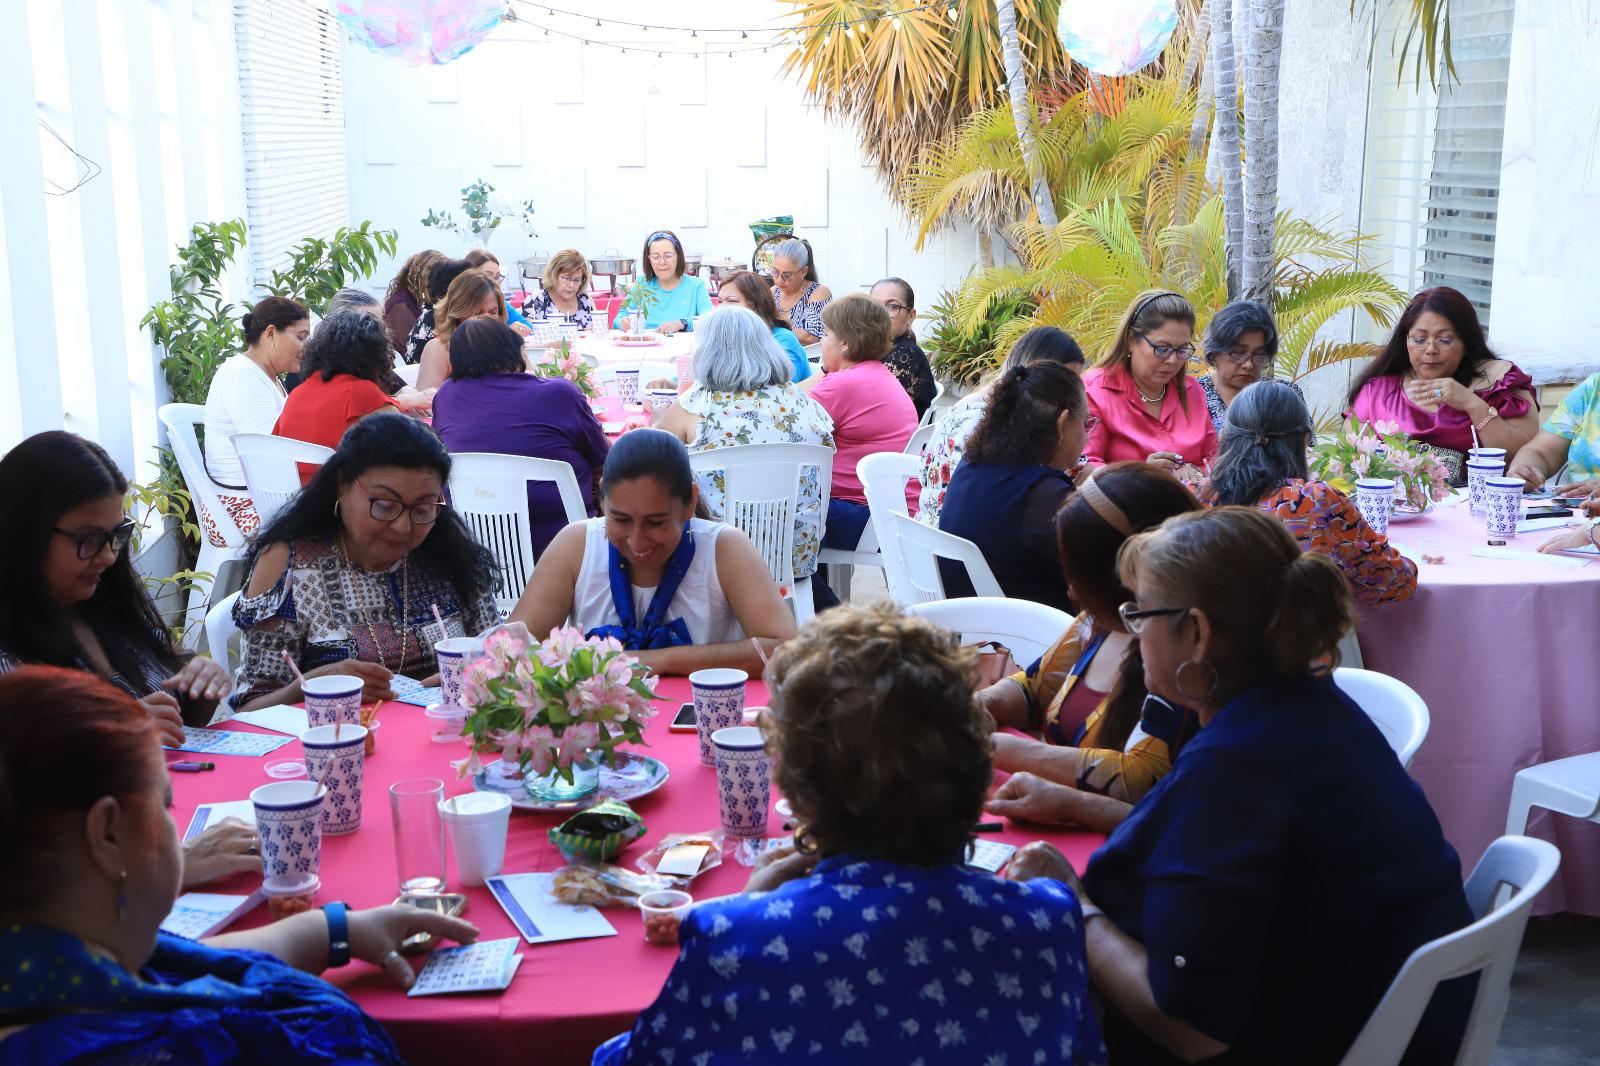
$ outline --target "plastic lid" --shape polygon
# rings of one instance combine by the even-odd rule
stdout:
[[[307,776],[306,764],[302,759],[288,758],[265,763],[264,770],[267,776],[277,779],[287,779],[302,778]]]
[[[290,897],[315,895],[321,888],[320,877],[316,874],[301,874],[278,878],[264,878],[260,891],[265,897]]]
[[[496,816],[510,808],[512,804],[509,796],[501,792],[491,792],[473,791],[440,800],[439,809],[445,818],[458,821],[472,820]]]

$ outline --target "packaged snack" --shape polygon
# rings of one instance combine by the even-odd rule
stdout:
[[[584,860],[607,861],[615,857],[627,843],[643,835],[647,829],[641,818],[624,802],[608,799],[574,815],[548,832],[550,840],[570,862]]]
[[[617,866],[595,862],[577,862],[557,871],[553,880],[554,897],[564,903],[601,907],[638,906],[640,897],[670,886],[666,879],[634,872]]]
[[[724,835],[720,828],[713,832],[681,834],[669,834],[636,862],[640,869],[657,876],[670,879],[674,884],[682,885],[722,863]]]

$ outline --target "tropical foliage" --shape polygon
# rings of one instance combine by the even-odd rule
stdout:
[[[934,371],[939,378],[963,385],[975,385],[985,372],[997,362],[996,335],[1003,326],[1017,316],[1030,314],[1037,306],[1031,298],[1021,294],[994,301],[980,320],[969,327],[956,319],[954,296],[945,293],[933,308],[934,326],[925,343]]]
[[[397,244],[397,231],[372,229],[372,222],[364,221],[356,227],[340,227],[331,238],[307,238],[291,249],[286,268],[272,271],[268,283],[261,287],[265,294],[296,299],[317,314],[323,313],[334,294],[352,282],[369,277],[377,267],[379,252],[393,257]]]

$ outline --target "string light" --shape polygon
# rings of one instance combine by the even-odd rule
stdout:
[[[849,20],[835,19],[776,28],[768,26],[696,27],[672,27],[611,18],[595,17],[591,13],[556,8],[544,3],[533,4],[528,0],[508,0],[513,4],[544,9],[548,16],[564,15],[580,18],[594,18],[597,27],[605,24],[642,30],[658,29],[669,32],[688,32],[692,38],[698,38],[698,33],[702,30],[709,34],[724,33],[738,33],[742,39],[748,39],[748,33],[797,32],[841,26],[847,27],[887,20],[897,23],[901,14],[943,9],[950,21],[958,21],[960,0],[922,0],[902,12],[886,11]]]

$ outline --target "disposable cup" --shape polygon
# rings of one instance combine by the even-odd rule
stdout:
[[[448,833],[458,876],[464,885],[481,886],[489,876],[497,875],[502,871],[512,802],[509,796],[492,792],[470,792],[439,801],[439,809]]]
[[[1502,477],[1505,471],[1505,461],[1503,456],[1496,458],[1470,458],[1466,462],[1470,513],[1483,518],[1487,513],[1486,480],[1491,477]]]
[[[316,782],[302,779],[271,782],[253,789],[249,797],[254,807],[263,869],[262,893],[271,896],[312,895],[320,885],[321,817],[326,792]]]
[[[669,407],[677,400],[678,390],[674,388],[663,389],[657,388],[647,390],[647,405],[650,411],[654,412]]]
[[[689,677],[696,714],[701,763],[706,766],[717,766],[717,761],[711,735],[717,730],[740,725],[742,721],[748,675],[744,671],[730,668],[717,668],[692,672]]]
[[[1390,518],[1394,505],[1394,480],[1386,478],[1361,478],[1356,483],[1356,502],[1362,516],[1377,535],[1386,537]]]
[[[368,731],[365,727],[339,724],[315,727],[302,734],[300,738],[305,754],[308,776],[327,790],[327,796],[323,806],[322,829],[325,834],[336,835],[353,832],[361,825],[365,741]]]
[[[690,355],[678,355],[675,360],[680,392],[685,391],[692,386],[694,379],[693,369],[694,357]]]
[[[481,639],[469,637],[453,637],[435,642],[434,646],[440,674],[442,702],[447,706],[460,707],[462,674],[467,665],[483,655],[484,645]]]
[[[363,684],[360,678],[348,675],[326,675],[304,679],[302,688],[309,727],[314,728],[339,722],[350,725],[359,725],[361,700]]]
[[[626,403],[638,403],[640,394],[640,371],[636,368],[631,369],[619,369],[616,374],[615,381],[618,396]]]
[[[446,745],[464,740],[463,729],[468,714],[464,708],[443,704],[435,704],[427,707],[423,712],[429,727],[431,741]]]
[[[641,913],[644,936],[648,943],[671,946],[677,945],[679,925],[694,901],[689,893],[674,889],[663,889],[645,893],[639,897],[638,905]]]
[[[771,759],[766,751],[764,738],[759,728],[741,725],[717,730],[713,735],[717,772],[720,815],[725,836],[742,839],[762,838],[766,835],[771,796]]]
[[[1522,516],[1522,497],[1525,483],[1520,478],[1493,476],[1485,478],[1486,526],[1488,537],[1502,539],[1514,538],[1517,534],[1517,526]]]

